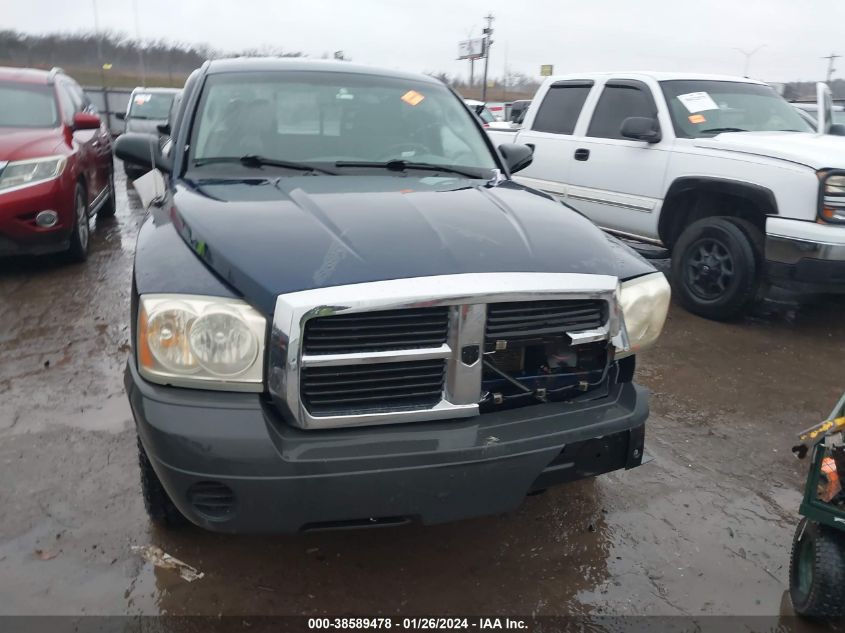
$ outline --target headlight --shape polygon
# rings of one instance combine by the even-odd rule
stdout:
[[[845,222],[845,174],[841,173],[834,173],[829,175],[825,172],[819,172],[822,183],[823,190],[819,212],[820,217],[824,220],[830,222]]]
[[[191,388],[258,392],[263,390],[263,359],[266,319],[244,301],[212,297],[162,294],[158,295],[144,295],[140,298],[137,333],[137,352],[139,371],[143,377],[153,382]]]
[[[662,330],[668,311],[671,294],[670,287],[664,275],[658,272],[621,283],[620,301],[629,343],[629,350],[619,350],[616,355],[618,359],[639,352],[655,342]]]
[[[10,162],[0,172],[0,192],[9,188],[33,185],[56,178],[63,172],[67,159],[63,156],[52,156],[41,158]]]

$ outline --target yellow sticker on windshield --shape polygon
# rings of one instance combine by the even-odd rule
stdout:
[[[416,106],[426,98],[421,94],[414,90],[410,90],[403,95],[402,94],[401,100],[408,104],[412,106]]]
[[[705,123],[706,119],[703,115],[699,114],[693,114],[688,117],[688,119],[691,123],[698,124]]]

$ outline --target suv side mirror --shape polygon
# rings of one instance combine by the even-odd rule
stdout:
[[[125,133],[116,140],[114,146],[114,152],[117,157],[130,164],[149,169],[158,169],[163,172],[170,173],[173,167],[171,158],[162,154],[159,143],[158,135],[139,133]]]
[[[170,136],[171,132],[171,126],[168,120],[168,122],[160,124],[156,126],[158,132],[164,136]]]
[[[77,112],[73,118],[73,131],[84,130],[93,130],[101,128],[102,120],[98,115],[86,112]]]
[[[642,141],[649,143],[656,143],[660,141],[662,137],[657,119],[652,117],[629,117],[623,120],[620,130],[620,134],[625,138]]]
[[[508,143],[497,146],[504,159],[510,173],[515,173],[529,166],[533,160],[533,148],[524,144],[517,144]]]

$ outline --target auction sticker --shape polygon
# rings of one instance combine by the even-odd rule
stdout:
[[[683,104],[690,113],[695,113],[708,110],[718,110],[719,107],[707,92],[694,92],[680,95],[676,98]]]
[[[422,102],[426,98],[421,94],[414,90],[410,90],[403,95],[402,94],[401,100],[410,105],[415,106]]]

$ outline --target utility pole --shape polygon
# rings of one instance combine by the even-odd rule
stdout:
[[[832,76],[836,69],[834,66],[834,61],[842,56],[831,52],[830,56],[821,57],[828,60],[828,68],[827,72],[826,83],[830,84]]]
[[[745,78],[749,78],[750,59],[753,55],[766,46],[767,45],[763,44],[750,51],[734,47],[734,50],[736,50],[745,56],[744,72],[743,75]]]
[[[490,13],[484,18],[487,22],[487,27],[483,29],[484,41],[484,67],[482,93],[482,101],[486,102],[487,98],[488,66],[489,64],[489,49],[493,42],[491,38],[493,31],[492,24],[494,20],[494,15]]]

